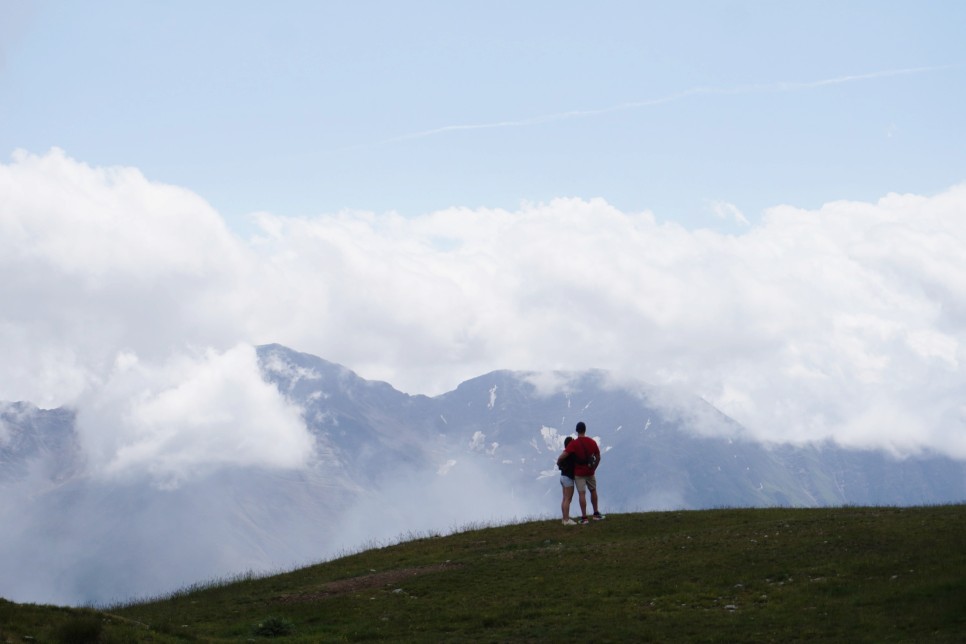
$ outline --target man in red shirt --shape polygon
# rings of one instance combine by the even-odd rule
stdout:
[[[599,511],[595,471],[601,459],[600,449],[596,441],[586,435],[586,424],[581,421],[576,424],[577,438],[569,443],[557,463],[568,454],[575,454],[576,464],[574,469],[575,483],[578,493],[582,517],[577,523],[588,523],[587,513],[586,492],[589,488],[593,512],[593,520],[600,520],[604,518]]]

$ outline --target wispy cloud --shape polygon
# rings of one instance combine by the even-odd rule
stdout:
[[[803,91],[825,87],[898,76],[910,75],[950,69],[953,65],[895,69],[841,76],[810,81],[787,81],[759,84],[747,84],[728,87],[696,87],[664,96],[622,103],[606,107],[556,112],[526,118],[478,123],[454,124],[400,135],[371,144],[377,146],[421,139],[455,132],[532,126],[557,121],[591,117],[667,104],[698,96],[731,95]]]
[[[722,201],[709,201],[708,206],[711,212],[718,218],[727,221],[732,221],[743,226],[750,226],[750,222],[740,209],[735,205],[731,203]]]

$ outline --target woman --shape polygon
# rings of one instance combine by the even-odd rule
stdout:
[[[560,480],[563,495],[561,507],[562,511],[562,521],[563,525],[577,525],[570,517],[570,506],[573,498],[575,481],[574,478],[574,471],[576,456],[574,454],[566,452],[566,447],[574,439],[569,436],[564,439],[564,445],[565,451],[558,457],[557,462],[558,467],[561,471]]]

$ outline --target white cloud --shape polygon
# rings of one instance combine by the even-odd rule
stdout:
[[[240,345],[220,354],[210,350],[199,356],[175,356],[162,365],[144,365],[131,353],[120,353],[106,382],[79,402],[78,428],[87,452],[94,460],[92,470],[104,476],[129,476],[146,472],[161,486],[174,487],[187,478],[204,475],[224,464],[278,468],[297,468],[307,463],[314,441],[301,419],[301,410],[287,402],[272,385],[261,379],[256,353],[251,346]]]
[[[966,457],[966,429],[959,400],[966,381],[961,365],[966,323],[966,186],[957,186],[932,197],[890,194],[875,203],[832,202],[813,212],[780,205],[735,236],[658,222],[650,213],[624,213],[602,200],[559,199],[545,204],[525,204],[516,211],[455,208],[415,217],[348,212],[303,219],[259,214],[257,236],[247,241],[233,235],[210,205],[185,189],[153,183],[136,170],[91,168],[55,151],[42,156],[20,154],[0,169],[0,298],[6,304],[0,316],[0,399],[27,399],[39,404],[88,403],[118,393],[116,356],[135,355],[139,365],[171,374],[165,385],[153,384],[139,414],[125,421],[138,440],[116,442],[116,463],[136,462],[143,450],[188,462],[172,444],[146,430],[181,400],[199,400],[208,390],[185,369],[176,378],[177,355],[229,356],[235,346],[277,342],[344,364],[368,378],[383,379],[410,393],[440,394],[468,378],[498,368],[538,371],[601,368],[654,384],[672,384],[701,395],[764,439],[798,441],[829,438],[905,451],[929,447]],[[197,369],[217,369],[218,358],[188,360]],[[188,451],[205,448],[199,439]]]
[[[55,150],[41,157],[18,152],[12,164],[0,166],[0,276],[0,298],[5,304],[0,323],[0,343],[8,364],[0,374],[0,389],[4,396],[52,406],[72,400],[101,376],[119,350],[132,350],[142,357],[160,359],[184,344],[230,346],[244,339],[240,323],[230,321],[233,316],[241,319],[246,293],[239,288],[247,279],[246,249],[230,234],[218,214],[200,198],[187,190],[148,181],[139,171],[127,168],[90,168]]]
[[[720,219],[728,221],[733,221],[743,226],[749,226],[750,222],[740,209],[735,205],[731,203],[720,201],[710,201],[709,206],[712,213]]]

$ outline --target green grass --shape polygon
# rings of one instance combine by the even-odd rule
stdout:
[[[424,538],[372,550],[276,576],[200,586],[157,600],[114,607],[101,612],[0,603],[0,642],[63,642],[65,622],[87,619],[74,630],[89,633],[92,614],[102,620],[99,642],[214,642],[223,641],[332,642],[387,641],[478,642],[592,640],[596,642],[652,641],[739,642],[884,642],[963,641],[966,628],[966,505],[914,508],[752,509],[620,514],[586,526],[565,527],[552,520],[470,530],[449,536]]]

